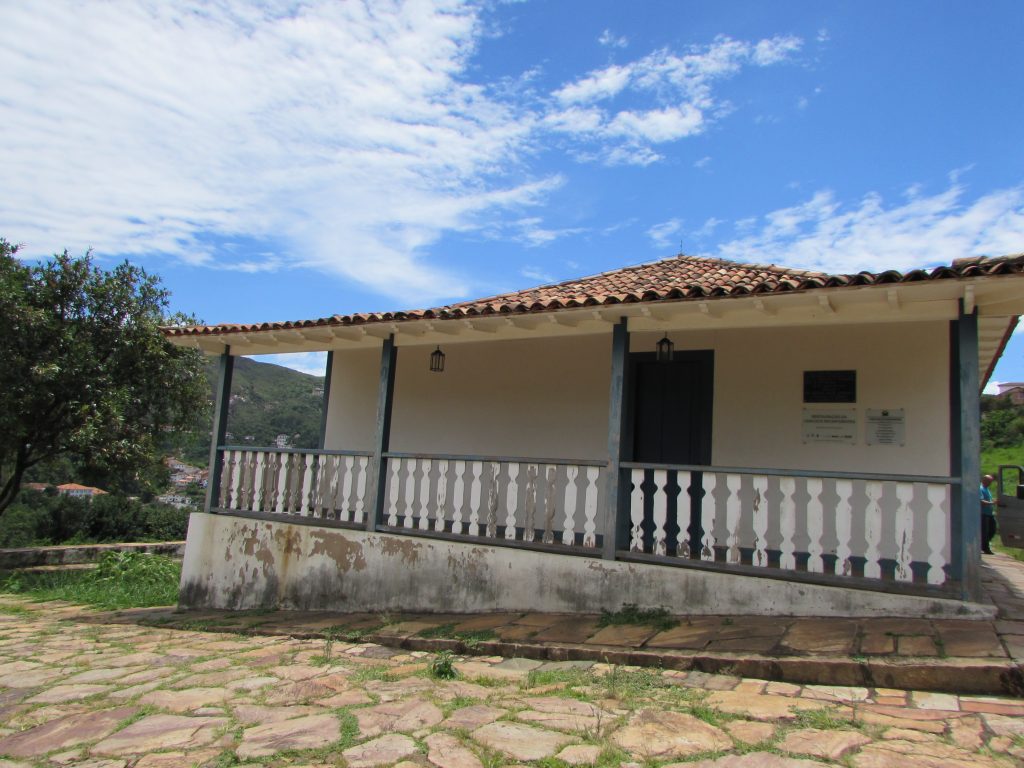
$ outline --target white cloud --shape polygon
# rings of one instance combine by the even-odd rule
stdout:
[[[44,255],[64,246],[75,253],[92,246],[101,254],[167,254],[196,263],[247,270],[268,269],[296,259],[398,297],[421,301],[466,290],[460,277],[427,263],[420,255],[446,231],[472,228],[485,211],[534,204],[543,196],[543,180],[522,188],[502,186],[499,174],[531,137],[534,117],[511,102],[496,102],[462,76],[480,34],[476,7],[451,2],[270,4],[263,7],[237,1],[186,6],[158,1],[93,3],[54,0],[40,4],[4,4],[0,16],[6,41],[0,52],[5,94],[0,101],[0,164],[13,182],[0,190],[0,225],[7,237],[26,243],[25,256]],[[282,244],[275,261],[238,263],[210,241],[240,236]]]
[[[269,363],[285,367],[304,373],[316,376],[324,376],[326,372],[326,366],[327,352],[306,352],[304,353],[294,353],[263,355],[253,355],[248,357],[258,362]]]
[[[712,160],[711,156],[704,156],[693,163],[694,167],[702,170],[708,167]]]
[[[597,40],[600,44],[607,47],[622,48],[628,46],[629,41],[627,37],[623,36],[614,36],[609,29],[605,29]]]
[[[752,43],[719,35],[710,45],[694,47],[682,54],[662,48],[629,63],[608,65],[567,83],[552,94],[556,104],[544,118],[544,123],[553,130],[570,134],[576,141],[597,145],[574,151],[575,156],[582,161],[599,160],[606,163],[647,165],[661,158],[651,145],[676,141],[705,131],[710,123],[731,113],[732,105],[715,97],[713,86],[715,81],[735,76],[746,66],[771,66],[787,60],[802,46],[802,39],[790,36],[768,38]],[[619,99],[628,100],[629,106],[616,106]]]
[[[833,272],[877,271],[949,264],[955,258],[976,255],[1003,255],[1020,251],[1024,238],[1024,185],[992,192],[969,202],[965,200],[965,187],[955,183],[944,191],[927,197],[919,190],[900,204],[887,205],[879,193],[869,193],[855,206],[842,206],[828,190],[819,191],[801,204],[771,212],[760,219],[737,222],[749,233],[718,246],[718,256],[742,261],[775,262],[789,266]]]
[[[532,266],[526,266],[520,270],[520,274],[526,278],[534,281],[538,284],[549,284],[554,282],[555,278],[540,267]]]
[[[677,218],[673,218],[655,225],[647,230],[647,234],[657,249],[665,249],[673,247],[675,240],[674,236],[682,232],[683,225],[683,221]]]

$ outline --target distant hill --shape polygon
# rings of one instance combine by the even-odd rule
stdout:
[[[1008,398],[982,394],[981,403],[981,468],[983,473],[995,474],[999,465],[1024,465],[1024,405],[1015,405]]]
[[[278,435],[287,435],[293,447],[315,448],[319,445],[324,376],[314,376],[277,365],[238,356],[235,360],[227,430],[230,444],[261,446],[273,445]],[[169,435],[165,449],[182,459],[204,466],[208,457],[214,398],[217,384],[217,358],[206,358],[205,373],[209,381],[210,400],[196,427],[188,433]]]

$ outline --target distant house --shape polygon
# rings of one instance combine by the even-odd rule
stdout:
[[[285,434],[279,434],[275,439],[274,443],[277,448],[286,448],[290,447],[290,439],[289,435]]]
[[[1024,383],[1013,383],[1011,382],[998,384],[998,397],[1001,399],[1007,399],[1015,405],[1019,405],[1024,404]]]
[[[193,500],[187,496],[175,494],[165,494],[156,497],[156,500],[160,503],[166,504],[180,509],[182,508],[193,507]]]
[[[94,487],[86,486],[74,483],[69,483],[56,486],[58,492],[62,495],[78,498],[86,498],[90,499],[99,495],[106,495],[107,491]]]
[[[53,486],[47,483],[26,483],[22,485],[22,490],[28,490],[42,492],[52,487]]]

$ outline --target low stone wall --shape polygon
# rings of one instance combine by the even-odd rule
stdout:
[[[6,570],[36,567],[87,564],[97,562],[104,553],[115,551],[137,551],[180,558],[184,556],[185,542],[178,542],[98,544],[6,549],[0,549],[0,570]]]
[[[618,609],[629,602],[645,608],[664,608],[675,614],[747,614],[752,615],[992,618],[995,608],[951,600],[891,594],[655,565],[630,563],[423,538],[197,513],[191,514],[181,582],[180,606],[186,608],[441,612],[528,611],[587,613]]]

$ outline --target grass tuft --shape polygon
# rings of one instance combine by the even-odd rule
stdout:
[[[454,666],[454,658],[451,652],[447,651],[442,651],[434,655],[427,667],[430,676],[436,679],[451,680],[457,677],[458,673]]]
[[[87,570],[61,570],[41,572],[21,572],[8,575],[0,583],[0,592],[26,595],[36,600],[60,600],[106,610],[173,605],[177,602],[181,570],[181,563],[169,557],[138,552],[110,552],[103,555],[96,568]]]
[[[598,624],[601,627],[627,625],[645,625],[650,626],[660,631],[668,630],[678,625],[679,621],[673,618],[665,608],[649,609],[643,609],[634,604],[626,604],[620,610],[613,612],[602,610],[602,614]]]

